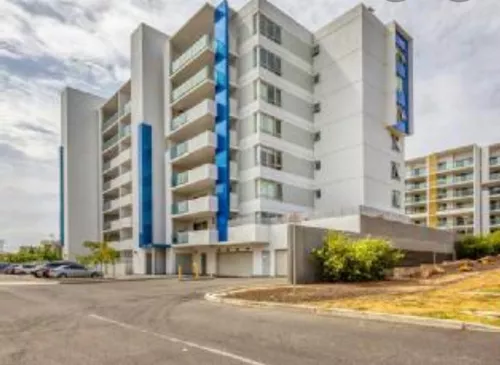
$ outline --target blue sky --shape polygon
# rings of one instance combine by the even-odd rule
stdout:
[[[66,85],[105,96],[109,95],[129,77],[129,35],[142,21],[167,33],[172,33],[204,3],[200,0],[0,0],[0,176],[0,238],[4,238],[11,249],[20,244],[34,244],[52,234],[58,235],[58,176],[57,149],[60,138],[59,92]],[[403,25],[415,39],[414,77],[415,133],[407,142],[407,157],[414,157],[431,151],[469,143],[487,144],[500,141],[500,0],[473,0],[460,4],[445,0],[408,0],[404,3],[395,4],[380,0],[364,0],[365,4],[374,8],[376,14],[384,21],[395,19]],[[311,30],[317,29],[359,2],[355,0],[270,0]],[[230,0],[230,5],[238,10],[247,0]]]

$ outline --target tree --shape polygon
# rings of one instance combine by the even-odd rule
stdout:
[[[109,264],[115,265],[120,256],[119,252],[115,249],[107,242],[101,242],[87,241],[82,245],[90,251],[89,255],[84,256],[80,256],[77,258],[80,263],[87,265],[91,265],[100,266],[101,270]]]
[[[345,281],[349,282],[356,281],[380,280],[384,278],[387,270],[392,268],[398,264],[404,256],[402,252],[392,247],[389,241],[379,238],[368,237],[356,240],[342,233],[333,231],[327,234],[322,247],[312,250],[312,257],[318,262],[322,279],[326,281]]]

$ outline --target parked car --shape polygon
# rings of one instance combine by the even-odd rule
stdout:
[[[90,269],[80,264],[72,263],[72,264],[55,267],[50,269],[47,275],[52,278],[95,278],[103,276],[102,272],[94,269]]]
[[[18,275],[22,275],[31,274],[32,271],[36,269],[37,266],[34,264],[20,264],[13,268],[13,274]]]
[[[5,268],[3,272],[5,274],[12,275],[14,274],[16,269],[17,269],[22,265],[18,264],[11,264]]]
[[[0,262],[0,273],[4,273],[4,270],[10,266],[12,264],[8,263]]]
[[[31,274],[35,276],[40,278],[43,277],[49,277],[48,274],[50,270],[51,269],[64,265],[74,264],[76,262],[70,261],[62,260],[60,261],[55,261],[44,264],[39,266],[32,271]]]

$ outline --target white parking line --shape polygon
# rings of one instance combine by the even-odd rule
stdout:
[[[174,337],[170,337],[162,334],[139,328],[129,324],[121,322],[105,317],[95,314],[89,314],[89,317],[98,320],[112,324],[120,327],[139,332],[151,335],[158,338],[174,343],[178,343],[189,347],[204,351],[221,356],[233,359],[245,364],[254,365],[266,365],[266,364],[228,352],[214,348],[197,344],[192,342],[182,340]]]
[[[54,285],[59,284],[59,283],[55,281],[53,282],[29,281],[0,281],[0,286],[28,286],[47,285]]]

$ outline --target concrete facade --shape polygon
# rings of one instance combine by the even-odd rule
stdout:
[[[315,32],[306,29],[267,0],[251,0],[236,12],[223,2],[216,7],[205,3],[175,34],[167,35],[142,24],[131,36],[131,77],[113,96],[88,109],[99,115],[96,134],[98,175],[96,212],[100,239],[111,242],[121,253],[121,273],[175,273],[180,266],[186,272],[193,262],[206,274],[249,271],[248,275],[282,275],[284,271],[284,253],[288,241],[286,225],[291,215],[298,214],[322,226],[330,216],[336,224],[349,226],[357,218],[350,218],[362,205],[402,217],[404,188],[401,179],[404,157],[404,137],[412,133],[412,38],[396,23],[384,25],[364,5],[360,5]]]

